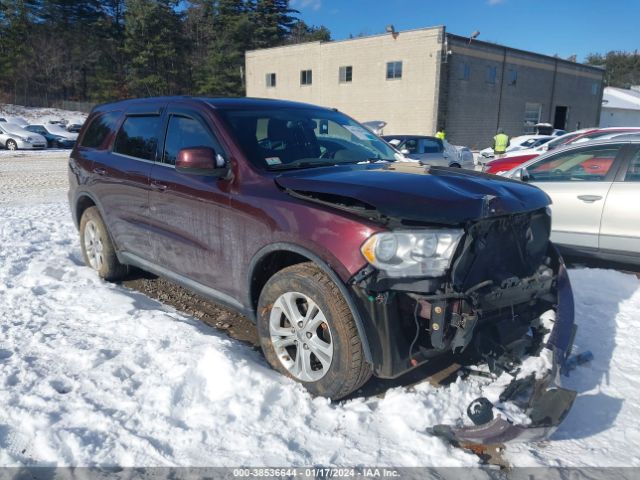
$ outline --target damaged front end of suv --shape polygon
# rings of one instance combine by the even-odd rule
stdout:
[[[434,214],[419,213],[419,207],[411,208],[400,198],[396,217],[391,203],[378,207],[364,192],[356,203],[337,199],[334,191],[328,195],[306,191],[295,194],[320,203],[339,203],[338,207],[384,223],[385,229],[366,240],[360,249],[369,264],[351,278],[349,285],[363,318],[375,375],[382,378],[395,378],[426,362],[449,355],[461,374],[478,376],[485,383],[482,396],[468,406],[468,417],[455,425],[434,427],[434,432],[460,444],[491,444],[544,438],[560,424],[573,404],[575,392],[561,388],[557,379],[569,354],[575,333],[572,291],[563,260],[550,240],[551,222],[548,197],[538,190],[527,192],[517,185],[507,184],[500,187],[502,195],[475,195],[468,203],[459,202],[458,213],[448,215],[445,203]],[[452,173],[433,168],[425,172],[433,182],[445,176],[449,190],[464,185],[467,198],[474,182],[494,187],[489,177],[469,172]],[[417,167],[390,167],[410,172]],[[451,218],[465,220],[453,225]],[[447,222],[432,221],[439,216]]]
[[[559,387],[557,378],[569,352],[575,331],[571,288],[563,262],[554,246],[549,242],[550,220],[547,207],[533,212],[485,218],[468,224],[461,229],[433,228],[385,232],[368,239],[362,250],[370,265],[353,278],[352,289],[377,332],[378,347],[384,354],[377,356],[382,362],[374,366],[379,377],[396,377],[411,368],[448,353],[465,373],[483,376],[491,393],[468,407],[473,425],[439,426],[434,431],[460,443],[502,443],[516,438],[530,440],[544,437],[562,421],[573,403],[576,393]],[[504,389],[496,393],[496,383],[495,379]],[[406,262],[409,275],[402,270]],[[508,408],[500,413],[501,404]]]

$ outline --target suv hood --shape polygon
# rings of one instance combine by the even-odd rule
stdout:
[[[402,220],[453,225],[489,217],[537,210],[551,204],[550,198],[541,190],[526,183],[458,168],[433,167],[427,168],[419,164],[403,162],[336,166],[287,171],[275,177],[276,183],[290,194],[295,196],[381,221]]]

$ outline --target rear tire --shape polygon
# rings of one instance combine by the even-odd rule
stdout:
[[[6,141],[6,148],[9,150],[13,151],[18,150],[18,146],[16,142],[14,140],[10,139]]]
[[[85,264],[95,270],[101,278],[110,281],[118,280],[124,277],[128,272],[128,267],[119,262],[112,242],[107,229],[101,217],[98,209],[94,206],[86,209],[82,215],[80,223],[80,243]]]
[[[290,266],[276,273],[265,285],[260,296],[258,306],[258,331],[264,355],[273,368],[285,375],[303,384],[312,394],[328,397],[335,400],[345,397],[366,383],[372,374],[370,365],[365,361],[363,347],[350,309],[335,283],[316,265],[310,262]]]

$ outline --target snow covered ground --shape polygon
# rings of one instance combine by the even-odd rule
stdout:
[[[0,156],[0,410],[0,465],[42,464],[51,465],[195,466],[288,465],[473,466],[480,461],[475,455],[450,446],[425,432],[428,427],[455,420],[482,390],[478,382],[458,382],[439,390],[424,382],[412,388],[395,388],[382,397],[362,398],[339,403],[311,397],[303,388],[271,370],[260,353],[189,317],[135,291],[101,281],[82,262],[76,233],[65,199],[66,157],[31,155],[25,157]],[[640,281],[633,275],[610,270],[575,269],[570,272],[576,295],[579,350],[592,350],[595,361],[574,371],[565,383],[580,393],[572,412],[550,441],[527,445],[508,445],[504,456],[512,465],[639,466],[640,392]]]
[[[86,119],[87,114],[82,112],[53,108],[45,108],[25,107],[20,105],[4,104],[0,104],[0,116],[20,117],[30,122],[42,121],[45,119],[57,120],[64,119],[68,121],[79,119]]]

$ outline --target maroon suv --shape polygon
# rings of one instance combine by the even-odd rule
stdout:
[[[175,97],[123,101],[96,107],[83,127],[70,159],[70,204],[80,235],[84,260],[106,280],[118,280],[133,266],[158,274],[244,314],[256,322],[265,357],[274,368],[300,382],[313,393],[338,399],[356,390],[373,375],[392,379],[434,358],[449,354],[459,365],[484,365],[490,377],[509,372],[515,377],[497,404],[484,398],[469,407],[469,416],[477,426],[442,427],[438,432],[460,441],[505,441],[526,430],[498,412],[503,402],[517,403],[529,416],[528,438],[545,435],[559,424],[573,402],[576,393],[556,387],[556,377],[569,352],[574,332],[572,294],[563,262],[550,240],[549,197],[531,185],[474,172],[410,163],[372,132],[338,111],[299,103],[257,99],[218,99]],[[544,354],[553,357],[548,370],[522,379],[517,374],[526,358]],[[539,319],[548,310],[555,316],[551,328]]]

